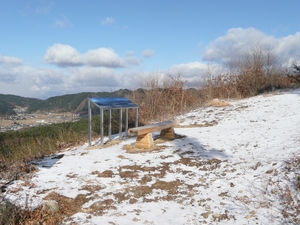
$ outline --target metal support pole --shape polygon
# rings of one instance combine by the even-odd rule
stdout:
[[[135,123],[135,127],[138,127],[138,108],[136,108],[135,115],[136,116]]]
[[[101,109],[100,112],[100,129],[101,141],[101,145],[103,145],[104,137],[104,136],[103,132],[104,134],[103,129],[103,109]]]
[[[128,135],[128,108],[126,108],[125,112],[126,110],[126,119],[125,124],[126,122],[125,127],[125,133],[127,137]]]
[[[109,137],[109,141],[111,141],[111,109],[109,109],[109,119],[108,117],[109,123],[108,129]]]
[[[122,139],[122,109],[120,109],[119,112],[119,138]]]
[[[91,135],[92,131],[91,116],[92,118],[91,113],[91,107],[90,100],[88,100],[88,134],[89,146],[91,146]]]

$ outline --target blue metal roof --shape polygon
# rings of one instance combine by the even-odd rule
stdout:
[[[95,97],[93,98],[89,98],[90,101],[96,105],[101,109],[113,109],[130,108],[138,108],[138,105],[137,105],[130,100],[126,98],[99,98]]]

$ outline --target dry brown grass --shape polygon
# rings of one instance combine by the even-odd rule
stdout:
[[[209,69],[204,79],[204,84],[202,90],[202,94],[206,99],[210,100],[214,98],[226,99],[231,98],[237,99],[254,96],[262,93],[269,92],[275,89],[286,88],[290,87],[294,80],[289,77],[287,73],[287,70],[279,65],[275,56],[271,51],[266,51],[259,47],[254,47],[251,53],[245,55],[235,62],[232,62],[232,65],[228,65],[228,69],[224,69],[223,71],[217,71],[213,74]]]
[[[218,99],[214,99],[212,100],[211,100],[206,103],[205,104],[206,107],[224,107],[232,105],[228,102],[223,100]]]

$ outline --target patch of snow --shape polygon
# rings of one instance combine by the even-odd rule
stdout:
[[[263,95],[237,101],[231,101],[229,106],[216,108],[212,107],[198,109],[177,118],[181,127],[175,128],[175,132],[186,137],[161,144],[165,146],[162,150],[142,153],[130,154],[121,148],[125,145],[134,144],[135,138],[124,139],[120,144],[101,149],[88,149],[86,144],[62,153],[63,157],[48,157],[36,162],[39,170],[29,182],[35,185],[25,185],[25,181],[18,180],[8,187],[5,197],[16,204],[34,208],[42,204],[43,198],[53,191],[59,194],[73,199],[80,194],[85,195],[87,200],[81,207],[80,211],[64,221],[64,225],[74,222],[78,224],[202,224],[281,224],[289,222],[282,214],[282,202],[279,197],[286,184],[294,191],[291,181],[295,180],[295,171],[286,172],[286,161],[299,156],[300,139],[299,135],[300,119],[300,90],[291,90],[268,96]],[[210,126],[200,126],[204,124],[210,124]]]

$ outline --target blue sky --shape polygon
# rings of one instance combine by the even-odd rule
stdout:
[[[249,1],[237,0],[189,0],[183,1],[159,0],[123,0],[116,1],[88,0],[84,1],[74,0],[12,0],[8,1],[0,0],[0,94],[14,94],[28,97],[47,98],[51,96],[88,91],[96,92],[101,91],[113,91],[123,88],[137,89],[136,77],[151,74],[166,74],[175,75],[179,73],[192,84],[205,75],[208,65],[219,66],[220,69],[230,59],[240,57],[258,45],[269,48],[279,57],[280,63],[284,64],[291,60],[298,60],[300,56],[300,25],[299,14],[300,2],[295,0],[284,1],[274,0],[253,0]]]

